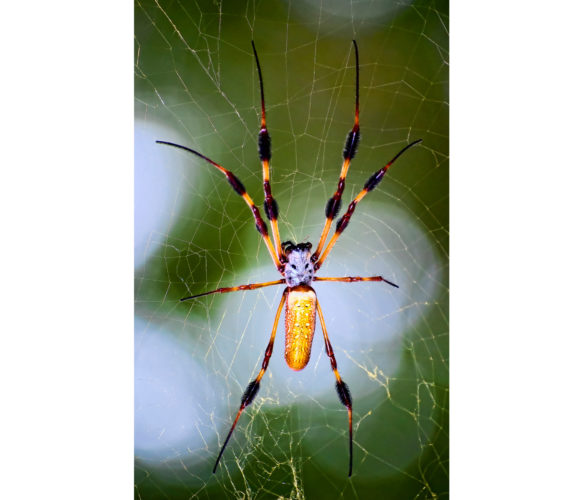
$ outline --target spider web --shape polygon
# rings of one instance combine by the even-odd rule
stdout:
[[[135,174],[135,490],[137,498],[370,498],[436,498],[448,496],[448,4],[444,2],[137,2],[135,6],[136,169]],[[271,186],[280,208],[281,239],[317,243],[324,221],[324,206],[337,185],[345,137],[354,119],[354,37],[360,51],[361,143],[346,180],[344,210],[370,176],[407,143],[422,137],[423,143],[407,152],[391,169],[381,184],[361,202],[319,276],[382,276],[399,284],[399,290],[379,283],[315,283],[341,374],[352,391],[354,410],[354,473],[348,480],[348,430],[346,410],[338,400],[319,325],[316,330],[311,361],[303,372],[291,372],[283,359],[283,326],[280,322],[273,355],[256,400],[245,411],[214,476],[211,471],[247,384],[259,371],[283,287],[221,295],[180,303],[179,298],[216,288],[279,278],[246,206],[215,169],[184,152],[155,144],[155,140],[167,140],[195,148],[235,172],[259,207],[263,201],[261,168],[257,156],[260,102],[258,82],[250,42],[255,39],[264,77],[268,125],[272,140]]]

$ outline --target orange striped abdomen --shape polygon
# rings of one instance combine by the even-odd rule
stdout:
[[[286,302],[285,319],[285,358],[288,365],[291,369],[298,371],[303,369],[307,364],[310,358],[312,342],[315,329],[316,303],[316,295],[314,290],[309,286],[303,285],[299,285],[290,289]]]

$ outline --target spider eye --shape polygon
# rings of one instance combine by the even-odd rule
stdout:
[[[308,269],[309,265],[307,262],[305,265],[305,269]]]
[[[295,270],[297,270],[297,268],[295,264],[292,264],[291,267]]]

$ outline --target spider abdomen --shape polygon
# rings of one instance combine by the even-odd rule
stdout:
[[[315,329],[316,303],[316,295],[314,290],[310,286],[304,285],[299,285],[291,288],[287,296],[285,314],[285,358],[288,365],[292,370],[298,371],[303,369],[307,364],[310,358],[312,342]]]

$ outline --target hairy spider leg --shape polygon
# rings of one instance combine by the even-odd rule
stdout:
[[[288,288],[286,288],[283,293],[276,314],[269,342],[265,352],[262,364],[262,368],[256,378],[250,382],[242,397],[240,407],[224,443],[217,458],[212,472],[215,473],[221,458],[239,419],[243,411],[253,400],[259,391],[260,381],[264,374],[268,366],[270,358],[272,354],[274,342],[278,324],[282,309],[287,297],[288,292]]]
[[[336,387],[337,393],[342,404],[347,408],[349,429],[349,469],[348,476],[350,477],[352,473],[353,454],[352,403],[350,392],[348,386],[342,379],[337,368],[337,364],[331,343],[330,342],[324,320],[323,313],[319,301],[317,301],[316,304],[318,314],[324,337],[326,352],[330,360],[331,366],[336,379]]]
[[[378,185],[389,168],[405,151],[422,141],[422,139],[419,139],[402,148],[387,164],[372,175],[365,183],[363,188],[360,192],[350,204],[345,214],[338,220],[335,232],[319,259],[314,265],[315,270],[318,270],[330,252],[340,235],[347,226],[354,211],[357,205],[367,193],[373,190]]]
[[[345,180],[351,161],[355,156],[360,138],[359,115],[359,62],[358,49],[355,39],[353,41],[355,51],[356,71],[355,115],[353,127],[348,133],[345,146],[343,152],[344,159],[336,191],[328,201],[325,208],[326,223],[321,234],[318,245],[312,256],[312,261],[315,262],[318,258],[328,236],[331,225],[333,220],[337,215],[341,207],[341,200],[345,185]]]
[[[258,150],[259,156],[263,169],[263,185],[265,197],[264,204],[264,208],[266,215],[270,222],[272,230],[275,248],[277,252],[280,262],[285,262],[285,257],[281,248],[281,243],[278,225],[278,216],[279,212],[278,205],[271,192],[270,177],[271,141],[266,124],[266,119],[264,89],[262,75],[259,61],[254,41],[251,41],[255,58],[258,74],[260,86],[261,104],[261,126],[258,138]]]
[[[346,282],[350,282],[375,281],[382,281],[396,288],[400,288],[396,284],[392,282],[387,280],[381,276],[363,277],[354,277],[351,276],[347,277],[314,277],[313,281],[323,281]]]
[[[247,192],[240,180],[231,172],[204,155],[190,148],[170,142],[157,140],[156,143],[172,146],[192,153],[214,166],[223,173],[234,190],[238,194],[242,197],[249,207],[255,219],[256,228],[263,238],[274,263],[279,272],[282,273],[284,268],[277,255],[268,234],[267,226],[260,214],[259,210]]]
[[[260,283],[256,283],[241,285],[233,287],[221,288],[190,296],[180,299],[181,302],[184,301],[204,296],[217,293],[226,293],[240,291],[252,290],[256,289],[286,283],[285,279],[278,280]]]

